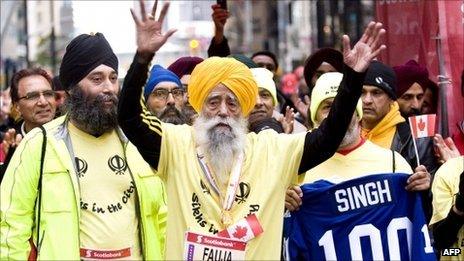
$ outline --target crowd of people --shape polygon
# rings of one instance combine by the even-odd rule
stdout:
[[[436,134],[431,137],[415,138],[408,118],[437,112],[438,88],[425,67],[412,60],[402,65],[392,67],[375,59],[387,47],[381,43],[386,33],[381,23],[370,22],[358,42],[344,35],[342,39],[343,50],[322,48],[309,55],[304,64],[278,79],[278,57],[266,49],[250,55],[231,54],[224,28],[230,13],[219,4],[211,5],[215,31],[205,58],[184,56],[165,68],[156,62],[155,54],[176,30],[164,31],[163,25],[170,3],[163,4],[157,16],[158,2],[148,11],[140,0],[140,13],[131,10],[136,30],[137,51],[121,87],[118,78],[118,59],[103,34],[80,34],[68,44],[57,76],[52,77],[43,68],[27,68],[14,73],[8,91],[2,92],[2,99],[12,101],[2,103],[0,164],[0,260],[66,260],[125,259],[164,260],[209,260],[360,259],[366,255],[375,259],[411,259],[432,260],[443,257],[443,250],[462,247],[464,239],[464,159],[453,139]],[[245,246],[230,250],[224,246],[230,243]],[[370,244],[361,244],[361,237],[370,237]],[[332,233],[339,237],[335,245]],[[398,232],[404,228],[406,236]],[[451,258],[463,259],[463,255]]]

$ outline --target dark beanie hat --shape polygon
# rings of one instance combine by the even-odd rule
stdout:
[[[401,97],[414,83],[418,83],[424,91],[429,82],[428,81],[429,74],[427,68],[420,65],[414,60],[409,60],[406,64],[398,66],[393,67],[394,72],[395,71],[398,82],[396,92],[397,97]]]
[[[258,133],[267,129],[271,129],[277,132],[278,133],[282,133],[285,131],[284,130],[281,123],[274,118],[268,118],[260,121],[258,121],[250,125],[249,130],[252,132]]]
[[[169,70],[163,68],[162,66],[158,65],[154,65],[151,70],[149,78],[145,86],[144,90],[144,94],[145,100],[147,100],[149,95],[160,82],[171,82],[175,83],[178,87],[182,87],[179,77]]]
[[[336,50],[332,48],[322,48],[310,55],[305,62],[304,71],[304,77],[307,85],[311,87],[311,80],[313,76],[316,72],[318,67],[324,62],[331,64],[338,72],[342,72],[343,66],[343,56],[341,52]]]
[[[276,70],[279,66],[278,61],[276,55],[273,53],[269,51],[263,50],[265,51],[261,51],[254,53],[251,57],[252,60],[255,56],[262,55],[270,57],[272,59],[276,66]]]
[[[79,82],[94,69],[100,65],[104,64],[112,68],[117,72],[118,70],[118,60],[111,47],[101,32],[94,35],[82,34],[74,38],[67,46],[60,68],[59,77],[64,90],[67,90]]]
[[[258,68],[259,66],[251,59],[244,55],[240,54],[233,54],[228,56],[229,57],[233,58],[239,61],[244,64],[249,68]]]
[[[190,56],[186,56],[178,59],[167,68],[169,70],[175,74],[177,75],[177,77],[181,78],[185,75],[190,75],[197,64],[202,63],[203,59],[199,57]]]
[[[392,100],[396,100],[397,96],[396,97],[395,91],[397,84],[396,76],[392,68],[378,61],[374,60],[370,64],[367,70],[364,81],[363,85],[370,85],[375,86],[381,89],[388,94],[388,95]]]

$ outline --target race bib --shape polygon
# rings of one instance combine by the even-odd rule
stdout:
[[[245,260],[245,255],[246,243],[244,242],[231,239],[227,238],[219,237],[208,235],[192,232],[187,231],[185,234],[184,259],[188,261],[199,260]]]

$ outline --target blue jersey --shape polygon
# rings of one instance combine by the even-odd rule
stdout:
[[[409,174],[389,174],[371,175],[335,184],[323,180],[301,186],[303,194],[303,203],[299,210],[288,214],[284,220],[284,249],[286,258],[292,260],[437,260],[431,245],[427,227],[422,208],[420,195],[415,192],[409,192],[404,189]]]

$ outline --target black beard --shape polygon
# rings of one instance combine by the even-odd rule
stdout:
[[[99,95],[92,99],[86,97],[80,86],[75,86],[71,92],[70,90],[69,96],[65,102],[65,106],[70,118],[81,128],[88,133],[95,136],[99,136],[116,128],[118,124],[117,119],[117,107],[118,99],[116,95],[99,94]],[[109,111],[105,108],[104,101],[114,101]]]
[[[189,122],[185,114],[177,109],[174,105],[170,104],[166,106],[165,110],[160,113],[156,114],[156,115],[162,122],[169,123],[177,125],[185,124]],[[174,112],[174,114],[170,113]]]
[[[407,119],[412,116],[422,115],[420,114],[422,114],[420,110],[416,109],[412,108],[414,109],[412,109],[408,112],[406,113],[408,114],[403,114],[402,112],[402,116],[406,119]]]

